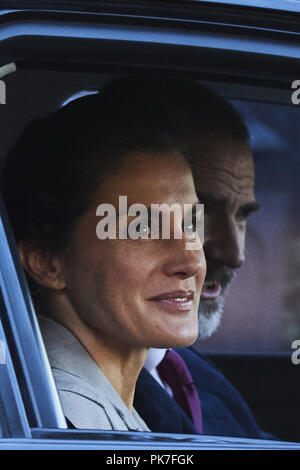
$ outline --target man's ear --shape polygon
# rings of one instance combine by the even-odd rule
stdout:
[[[58,290],[65,288],[65,282],[62,273],[62,264],[59,258],[42,249],[37,247],[32,244],[25,242],[20,242],[18,245],[18,251],[23,266],[29,275],[39,284],[48,288]]]

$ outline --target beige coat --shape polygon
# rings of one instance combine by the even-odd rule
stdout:
[[[39,322],[46,349],[65,416],[76,428],[89,429],[139,431],[149,431],[149,428],[134,409],[130,412],[118,394],[104,374],[86,350],[71,332],[65,327],[53,320],[45,317],[40,317]]]

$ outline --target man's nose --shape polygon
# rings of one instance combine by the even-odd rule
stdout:
[[[202,247],[200,249],[188,250],[186,248],[186,240],[182,239],[183,240],[173,240],[172,243],[173,246],[168,259],[165,264],[164,268],[166,275],[171,276],[176,276],[179,278],[184,279],[195,276],[201,274],[204,280],[206,272],[206,265],[205,256]]]
[[[232,268],[238,268],[242,266],[245,260],[244,250],[245,234],[245,229],[238,228],[236,221],[229,217],[225,217],[212,226],[205,227],[205,232],[204,251],[206,258],[214,260],[221,264],[226,265]]]

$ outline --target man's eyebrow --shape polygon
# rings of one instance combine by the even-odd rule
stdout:
[[[240,205],[239,211],[241,211],[245,212],[250,213],[259,209],[260,209],[260,205],[259,202],[255,201],[251,201],[251,202],[245,204],[241,206]]]
[[[222,205],[226,205],[229,201],[227,197],[222,194],[214,193],[198,192],[197,195],[202,204]],[[238,210],[241,211],[247,212],[249,213],[258,210],[260,207],[260,203],[254,200],[244,204],[240,206]]]

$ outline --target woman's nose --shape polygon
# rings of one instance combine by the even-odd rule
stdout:
[[[182,240],[169,240],[172,245],[168,259],[165,263],[164,268],[166,276],[176,276],[182,279],[189,278],[201,274],[204,279],[206,272],[206,263],[204,253],[202,246],[200,242],[194,246],[198,249],[187,249],[187,240],[183,238]]]

